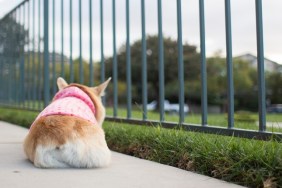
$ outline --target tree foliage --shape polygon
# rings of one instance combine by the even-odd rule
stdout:
[[[178,94],[178,55],[177,41],[170,38],[164,38],[164,70],[165,86],[167,94],[168,99],[177,100]],[[148,95],[150,100],[158,99],[159,93],[159,67],[158,38],[157,36],[147,36],[147,52],[146,50],[147,57],[147,65]],[[142,57],[142,44],[140,39],[131,45],[131,63],[132,77],[131,77],[133,86],[136,87],[136,93],[132,95],[135,101],[139,102],[141,101],[142,81],[141,83]],[[194,78],[199,77],[199,66],[200,58],[199,54],[196,50],[196,46],[185,44],[183,46],[183,52],[184,70],[185,79],[189,80],[193,80]],[[117,59],[118,63],[118,78],[121,82],[126,80],[126,47],[124,44],[118,51]],[[111,57],[106,60],[106,74],[111,75],[112,73],[112,66],[113,58]],[[172,89],[171,87],[175,87]]]
[[[247,62],[240,59],[233,58],[233,74],[234,94],[235,110],[258,110],[258,91],[257,70]],[[227,111],[227,91],[228,85],[227,78],[226,59],[218,55],[214,55],[213,57],[207,58],[207,83],[208,103],[212,105],[220,105],[223,111]],[[201,92],[202,88],[201,81],[201,64],[200,55],[197,50],[197,47],[186,43],[183,47],[184,79],[185,77],[185,102],[190,104],[192,103],[201,105]],[[165,89],[165,98],[173,102],[177,102],[179,86],[178,81],[178,54],[177,41],[171,38],[164,38],[164,67]],[[159,93],[159,69],[158,36],[147,36],[147,59],[148,93],[149,101],[158,99]],[[142,90],[141,72],[142,68],[142,44],[140,39],[131,45],[131,52],[132,90],[133,102],[141,102],[142,98],[141,94]],[[280,72],[275,73],[266,73],[266,79],[267,97],[274,103],[282,103],[281,98],[282,92],[281,88],[282,82],[282,76]],[[119,94],[121,102],[126,102],[126,47],[124,44],[118,51],[117,57],[118,65],[118,80],[122,90]],[[106,60],[106,75],[112,75],[112,66],[113,58],[111,57]]]
[[[267,78],[266,82],[267,90],[267,94],[268,98],[272,104],[282,104],[282,73],[278,71],[268,75]]]
[[[23,28],[25,27],[17,22],[16,22],[15,18],[10,17],[8,16],[1,20],[0,35],[0,55],[2,55],[5,57],[17,59],[21,53],[25,44],[27,44],[26,38],[27,34],[28,31]]]

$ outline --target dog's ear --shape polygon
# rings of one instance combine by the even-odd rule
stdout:
[[[111,79],[111,78],[112,77],[108,78],[109,79],[98,86],[94,87],[91,88],[93,92],[99,96],[104,96],[105,93],[104,92],[109,83]]]
[[[68,84],[63,78],[59,77],[57,80],[57,84],[60,91],[61,90],[68,86]]]

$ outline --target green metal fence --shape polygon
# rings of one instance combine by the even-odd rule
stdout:
[[[103,82],[105,78],[104,38],[109,36],[104,36],[104,1],[100,0],[100,18],[99,23],[93,23],[92,0],[83,1],[83,3],[87,3],[89,8],[87,16],[89,20],[88,27],[90,40],[88,49],[83,49],[82,37],[85,33],[82,19],[82,0],[61,0],[59,6],[56,0],[25,0],[12,10],[0,20],[0,89],[0,100],[1,106],[5,106],[39,111],[50,102],[51,97],[56,93],[56,78],[60,76],[64,77],[70,82],[74,82],[77,74],[79,83],[86,83],[85,79],[89,80],[88,85],[94,86],[95,73],[99,71],[100,76],[99,81]],[[116,26],[116,0],[111,0],[111,10],[112,17],[112,57],[113,98],[103,101],[113,110],[113,114],[108,116],[106,120],[150,125],[161,124],[165,127],[172,128],[177,128],[181,127],[186,130],[198,131],[228,135],[242,136],[242,137],[266,139],[274,135],[282,139],[282,133],[272,133],[266,131],[266,106],[264,64],[263,31],[262,0],[256,0],[255,8],[256,12],[256,24],[258,67],[258,84],[259,126],[258,130],[244,130],[236,128],[234,121],[234,98],[232,50],[231,13],[230,0],[225,0],[226,65],[227,76],[228,124],[226,128],[217,127],[208,125],[207,72],[206,58],[205,19],[205,0],[199,0],[199,5],[200,45],[201,67],[201,124],[197,125],[186,123],[184,110],[185,98],[184,66],[183,65],[182,12],[181,0],[175,0],[177,11],[177,26],[178,80],[179,88],[178,92],[179,110],[179,118],[177,122],[166,122],[164,104],[165,99],[164,60],[164,47],[162,21],[162,0],[157,0],[158,40],[158,51],[159,61],[158,65],[159,75],[154,75],[159,77],[159,120],[148,120],[148,114],[147,55],[145,5],[145,0],[140,0],[141,20],[141,35],[142,33],[140,52],[143,56],[140,60],[142,76],[140,80],[142,87],[142,118],[136,119],[132,114],[132,80],[131,55],[130,36],[130,0],[125,0],[126,36],[125,46],[126,50],[126,117],[120,117],[118,113],[122,105],[118,103],[118,67]],[[93,57],[93,26],[99,24],[100,29],[100,51],[99,70],[95,69]],[[73,40],[78,36],[78,71],[74,66],[73,51]],[[67,29],[69,33],[68,63],[66,60],[64,36]],[[89,50],[90,57],[87,64],[83,63],[83,58],[82,54],[84,50]],[[78,25],[74,27],[73,22],[74,18],[78,18]],[[69,21],[69,29],[65,25],[65,21]],[[73,30],[78,31],[78,35],[74,36]],[[74,9],[78,13],[77,17],[73,13]],[[69,16],[65,17],[65,11],[69,12]],[[60,43],[60,49],[55,45]],[[69,65],[67,70],[66,65]]]

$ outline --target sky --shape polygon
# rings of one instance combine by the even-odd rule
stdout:
[[[233,56],[249,53],[256,55],[256,33],[255,10],[255,0],[231,0],[232,36],[232,44]],[[265,57],[278,63],[282,64],[282,26],[281,22],[282,18],[281,10],[282,4],[282,0],[263,0],[264,51]],[[225,37],[225,23],[224,0],[205,0],[206,52],[208,57],[220,52],[224,58],[226,47]],[[182,20],[183,42],[197,46],[200,52],[199,19],[198,0],[182,0]],[[164,36],[177,39],[177,24],[176,1],[168,0],[162,0],[163,26],[163,32]],[[113,50],[112,39],[112,0],[104,0],[104,51],[106,56],[110,56]],[[140,0],[130,0],[130,42],[132,43],[141,38],[141,15]],[[92,0],[93,46],[92,52],[94,60],[98,61],[100,58],[100,23],[99,0]],[[125,0],[116,0],[116,21],[117,49],[126,42],[126,33]],[[82,54],[85,59],[89,59],[89,0],[82,0],[82,50]],[[146,34],[149,35],[157,34],[158,30],[157,13],[157,0],[145,0],[146,8]],[[79,57],[79,41],[78,0],[73,0],[73,57]],[[64,4],[64,30],[63,35],[64,43],[64,54],[68,56],[70,51],[69,12],[69,0],[63,0]],[[56,0],[55,17],[55,50],[60,53],[61,51],[61,26],[60,11],[61,1]],[[0,0],[0,19],[11,9],[21,2],[21,0]],[[50,39],[53,37],[52,32],[52,25],[50,21]],[[54,50],[52,49],[53,44],[51,39],[50,42],[50,51]],[[35,16],[35,23],[38,23],[38,16]],[[42,21],[41,23],[41,36],[43,30]],[[49,0],[51,8],[53,0]],[[35,35],[38,35],[38,31],[35,31]],[[37,0],[35,6],[38,7]],[[38,15],[37,8],[35,14]],[[52,19],[50,14],[50,20]]]

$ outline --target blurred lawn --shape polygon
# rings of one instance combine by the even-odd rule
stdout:
[[[223,127],[227,127],[228,122],[227,121],[227,114],[208,114],[208,124],[210,125]],[[254,130],[258,130],[258,114],[254,113],[250,113],[250,117],[256,121],[254,122],[244,122],[235,120],[235,128],[246,129]],[[192,124],[201,124],[201,114],[197,114],[189,113],[185,116],[185,123]],[[266,118],[267,122],[274,122],[274,124],[280,122],[281,124],[282,120],[282,114],[267,114]],[[143,112],[141,108],[140,109],[136,109],[132,110],[131,114],[132,118],[138,119],[142,119],[143,115]],[[172,114],[166,113],[165,116],[165,121],[172,122],[178,122],[179,118],[177,114]],[[147,115],[147,119],[150,120],[159,120],[160,116],[158,112],[154,111],[148,111]],[[119,108],[117,112],[118,116],[119,117],[126,118],[127,116],[127,112],[126,108]],[[282,127],[278,127],[274,126],[276,127],[267,127],[267,131],[274,132],[282,132]],[[107,108],[106,110],[107,116],[113,116],[113,108]]]

